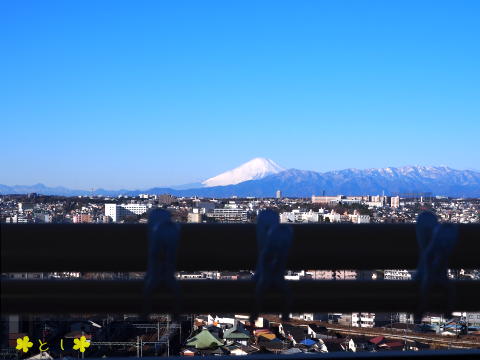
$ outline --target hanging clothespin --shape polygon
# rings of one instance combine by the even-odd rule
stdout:
[[[271,210],[261,211],[258,217],[256,236],[257,234],[258,255],[257,268],[253,280],[256,284],[255,293],[255,309],[251,317],[251,321],[254,321],[262,310],[264,299],[267,291],[274,290],[278,291],[282,294],[283,300],[283,305],[282,318],[288,321],[291,301],[291,293],[285,280],[286,264],[289,250],[292,244],[293,232],[290,226],[279,223],[279,214]]]
[[[446,300],[444,306],[446,317],[450,316],[453,310],[455,294],[448,277],[448,264],[449,258],[457,242],[458,236],[458,228],[453,224],[439,224],[437,218],[432,212],[423,212],[417,217],[416,232],[417,240],[420,250],[419,262],[415,278],[419,287],[419,304],[416,316],[419,321],[426,310],[427,310],[431,302],[431,295],[433,290],[440,290],[444,291]]]
[[[179,288],[175,277],[177,252],[180,236],[180,231],[179,226],[171,221],[171,216],[169,212],[161,209],[155,209],[150,213],[148,223],[148,266],[144,281],[144,300],[145,298],[144,310],[145,314],[150,314],[152,307],[152,300],[153,296],[156,291],[169,291],[173,296],[173,315],[177,316],[179,308]]]

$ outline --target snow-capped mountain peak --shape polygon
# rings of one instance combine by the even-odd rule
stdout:
[[[239,183],[250,180],[256,180],[261,179],[269,175],[278,173],[284,170],[283,168],[270,159],[257,157],[247,162],[234,169],[203,181],[202,184],[205,187],[222,186],[238,184]]]

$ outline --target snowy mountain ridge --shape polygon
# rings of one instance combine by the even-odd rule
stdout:
[[[389,195],[408,193],[430,192],[436,195],[442,195],[456,197],[480,197],[480,170],[459,170],[444,166],[411,166],[362,169],[349,169],[321,172],[293,169],[285,170],[271,160],[260,158],[256,158],[234,169],[199,183],[187,184],[178,188],[158,187],[140,190],[123,189],[119,190],[111,190],[99,189],[92,191],[70,189],[62,187],[50,187],[40,184],[29,186],[18,185],[14,186],[0,185],[0,194],[24,194],[33,192],[46,195],[62,195],[66,196],[89,195],[116,196],[123,195],[136,196],[140,194],[162,194],[167,193],[177,196],[229,197],[234,196],[245,197],[249,196],[262,197],[272,197],[278,189],[283,195],[289,197],[309,197],[314,194],[343,195],[353,195],[380,194],[384,192]]]

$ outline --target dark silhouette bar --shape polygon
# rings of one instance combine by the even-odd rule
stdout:
[[[147,255],[147,224],[1,224],[1,272],[102,271],[145,271]],[[416,269],[418,260],[418,246],[416,241],[414,224],[293,224],[294,240],[287,265],[287,269]],[[256,269],[257,249],[254,224],[182,224],[177,266],[178,271]],[[450,268],[480,269],[480,224],[459,224],[459,242],[450,259]]]
[[[2,282],[2,312],[17,313],[140,313],[143,305],[143,281],[112,281],[58,280],[46,281],[36,280],[11,280]],[[416,283],[412,281],[322,281],[304,280],[288,282],[293,295],[292,312],[415,312],[418,299],[418,291]],[[190,280],[179,281],[181,298],[180,312],[185,313],[251,313],[254,301],[254,283],[249,281]],[[456,294],[455,311],[478,311],[480,295],[480,281],[452,281]],[[159,292],[154,295],[152,311],[158,313],[172,312],[174,299],[170,293]],[[273,293],[266,296],[264,312],[280,313],[283,305],[281,294]],[[445,294],[440,290],[434,290],[428,311],[441,312],[445,303]]]

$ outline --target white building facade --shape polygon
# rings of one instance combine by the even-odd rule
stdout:
[[[141,215],[147,212],[147,205],[143,204],[123,204],[119,205],[115,204],[105,204],[105,216],[109,216],[113,222],[117,222],[123,219],[128,216],[135,215]]]
[[[384,279],[387,280],[409,280],[413,279],[411,274],[408,270],[394,269],[388,269],[384,270]]]
[[[319,212],[315,212],[311,210],[307,212],[295,209],[289,212],[280,213],[280,223],[312,223],[319,222],[321,214]]]
[[[216,221],[221,222],[229,223],[230,222],[247,222],[248,218],[248,211],[244,209],[240,208],[223,208],[221,209],[214,209],[213,212],[207,213],[207,216],[214,218]]]
[[[400,204],[400,197],[398,196],[394,196],[396,197],[391,197],[391,207],[394,208],[399,208]]]

